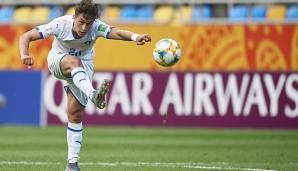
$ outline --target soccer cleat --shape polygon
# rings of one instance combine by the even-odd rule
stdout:
[[[80,169],[77,162],[73,163],[67,163],[67,165],[65,171],[80,171]]]
[[[98,108],[103,109],[106,105],[106,95],[109,89],[109,87],[108,89],[109,84],[107,80],[104,80],[100,87],[100,89],[97,89],[97,90],[93,92],[93,95],[91,100]]]

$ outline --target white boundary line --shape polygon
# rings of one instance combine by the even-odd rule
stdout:
[[[171,163],[151,162],[81,162],[80,165],[91,166],[113,167],[120,166],[144,167],[157,167],[176,168],[197,169],[201,169],[226,170],[230,170],[251,171],[278,171],[276,170],[265,169],[257,168],[251,168],[233,167],[228,165],[230,164],[226,163],[181,163],[179,162],[175,163]],[[57,162],[42,162],[36,161],[38,162],[22,161],[0,161],[0,165],[60,165],[65,163]]]

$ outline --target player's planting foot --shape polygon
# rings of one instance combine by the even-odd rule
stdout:
[[[104,80],[100,87],[100,88],[95,91],[94,90],[93,96],[91,100],[98,108],[103,109],[106,105],[106,95],[109,89],[109,84],[107,80]]]
[[[80,171],[80,169],[77,162],[75,163],[67,163],[66,170],[64,171]]]

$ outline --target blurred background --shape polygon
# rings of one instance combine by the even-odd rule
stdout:
[[[94,85],[97,86],[103,78],[111,80],[111,90],[109,96],[109,106],[104,110],[97,110],[91,103],[86,106],[85,124],[90,125],[151,125],[160,126],[165,124],[171,126],[246,127],[284,127],[298,128],[298,122],[298,24],[298,0],[214,0],[210,1],[196,0],[94,0],[100,7],[101,19],[110,25],[140,33],[146,33],[152,35],[152,42],[144,46],[136,46],[134,43],[99,39],[96,44]],[[31,44],[30,53],[35,59],[35,65],[30,69],[21,64],[18,47],[18,42],[20,35],[38,25],[46,23],[57,17],[64,15],[74,14],[74,5],[80,1],[66,0],[0,0],[0,76],[1,80],[0,89],[0,124],[25,124],[43,126],[54,124],[61,124],[66,122],[66,95],[62,90],[63,83],[49,74],[46,60],[53,38],[37,41]],[[153,60],[152,53],[155,42],[163,38],[171,38],[176,40],[182,48],[182,58],[174,67],[161,67]]]

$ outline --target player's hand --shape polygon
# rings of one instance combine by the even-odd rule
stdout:
[[[137,44],[138,45],[143,45],[147,42],[150,42],[151,40],[151,39],[150,35],[144,34],[141,35],[137,37],[137,42],[136,40]]]
[[[22,55],[21,58],[23,64],[30,66],[34,64],[34,62],[33,58],[27,55]]]

